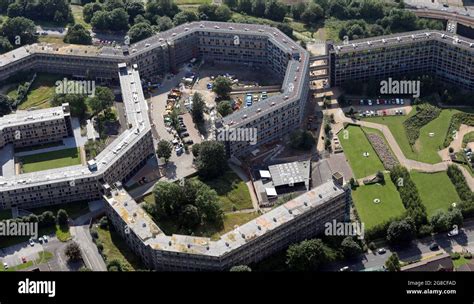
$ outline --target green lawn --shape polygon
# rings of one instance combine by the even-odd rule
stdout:
[[[356,178],[362,178],[374,174],[378,171],[383,171],[384,168],[380,160],[367,139],[367,138],[360,127],[351,125],[339,133],[338,136],[343,148],[345,154],[353,171]],[[370,153],[368,157],[362,155],[366,152]]]
[[[369,229],[377,225],[385,223],[391,219],[402,215],[406,211],[403,205],[398,192],[395,186],[390,179],[389,175],[385,173],[385,185],[378,184],[366,185],[361,186],[352,191],[352,196],[360,219],[365,225],[365,229]],[[374,203],[374,199],[379,199],[380,203]]]
[[[253,208],[252,202],[249,191],[247,186],[234,172],[229,169],[224,175],[218,178],[212,180],[206,181],[202,181],[217,192],[221,204],[220,207],[224,212],[233,211],[233,205],[237,210]]]
[[[113,230],[105,230],[98,227],[97,229],[98,235],[98,240],[104,245],[103,254],[107,257],[107,261],[111,261],[115,259],[120,261],[123,266],[124,264],[126,268],[132,270],[143,269],[142,264],[138,256],[133,253],[130,248],[117,232]]]
[[[19,105],[19,109],[23,110],[34,107],[39,108],[46,108],[50,107],[50,101],[55,93],[55,83],[57,80],[61,80],[64,78],[62,76],[54,74],[49,74],[41,73],[43,74],[38,74],[27,96],[26,100]]]
[[[453,202],[460,202],[460,199],[453,184],[451,182],[446,172],[440,172],[431,174],[412,171],[410,174],[418,189],[423,203],[427,210],[428,217],[430,217],[436,210],[441,209],[447,210]]]
[[[459,111],[454,109],[443,109],[438,117],[420,129],[420,135],[415,145],[412,147],[409,142],[407,137],[403,123],[404,121],[416,113],[416,109],[415,108],[406,116],[394,116],[378,117],[364,118],[363,120],[376,123],[383,124],[388,126],[403,152],[407,158],[432,164],[440,162],[442,158],[437,154],[438,150],[443,149],[443,145],[449,126],[451,118],[455,113],[459,113]],[[433,137],[428,136],[430,133],[434,133]]]
[[[81,164],[81,160],[79,150],[78,148],[72,148],[70,149],[66,149],[44,153],[31,155],[27,156],[19,157],[19,160],[22,164],[23,173],[26,173],[39,171],[70,166],[77,165]]]
[[[51,211],[56,215],[58,210],[63,209],[65,210],[70,218],[74,219],[89,212],[89,210],[88,201],[81,201],[79,202],[75,202],[62,204],[43,207],[40,207],[31,209],[27,209],[28,211],[33,213],[39,216],[40,215],[44,212],[47,211]]]
[[[83,7],[79,5],[70,5],[74,19],[74,20],[76,24],[80,24],[82,25],[88,30],[92,28],[92,26],[84,21],[83,14]]]
[[[55,233],[58,240],[62,242],[66,242],[72,238],[71,236],[69,227],[62,227],[58,225],[56,225]]]
[[[461,255],[462,256],[458,259],[453,259],[452,261],[455,269],[456,269],[464,265],[469,263],[471,260],[472,259],[467,259],[463,256]]]

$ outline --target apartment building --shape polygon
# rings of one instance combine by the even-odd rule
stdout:
[[[34,111],[18,111],[14,114],[6,115],[0,118],[0,149],[8,144],[13,144],[16,148],[61,141],[64,137],[72,136],[72,130],[69,104],[63,104],[62,106]]]
[[[219,240],[212,240],[208,238],[185,235],[166,235],[153,220],[130,196],[120,185],[105,185],[106,214],[116,229],[130,247],[142,260],[148,268],[163,271],[218,271],[227,270],[235,265],[246,265],[260,261],[266,257],[285,248],[290,244],[313,237],[323,232],[325,223],[333,221],[346,221],[348,217],[347,209],[350,202],[350,188],[342,184],[342,179],[334,178],[290,201],[220,236]]]
[[[86,165],[81,165],[29,173],[6,177],[0,176],[0,209],[9,209],[15,207],[27,208],[86,200],[101,199],[103,191],[101,184],[126,180],[140,169],[150,157],[154,157],[154,149],[150,123],[148,117],[148,107],[141,88],[141,82],[137,66],[131,67],[124,63],[119,65],[119,77],[126,114],[128,128],[115,140],[110,144],[93,160]],[[47,113],[56,113],[57,108],[52,108],[50,112],[39,111],[32,111],[37,120],[28,119],[27,123],[35,124],[39,117],[45,118]],[[67,109],[66,105],[60,109]]]
[[[442,80],[453,84],[465,89],[474,90],[474,40],[439,31],[424,30],[377,37],[352,41],[346,44],[328,44],[330,60],[330,84],[335,87],[349,81],[366,81],[370,79],[378,80],[398,76],[402,77],[420,73],[433,74]]]

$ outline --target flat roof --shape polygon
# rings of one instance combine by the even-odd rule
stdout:
[[[310,176],[310,161],[304,161],[300,162],[295,162],[285,163],[274,165],[268,167],[273,183],[275,187],[294,184],[301,183],[309,182]]]

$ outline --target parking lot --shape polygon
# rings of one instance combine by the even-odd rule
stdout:
[[[352,106],[344,108],[344,112],[348,112],[352,107],[361,117],[380,116],[403,115],[407,115],[411,110],[411,99],[403,98],[390,98],[386,99],[382,98],[378,99],[364,99],[352,98],[348,100]]]

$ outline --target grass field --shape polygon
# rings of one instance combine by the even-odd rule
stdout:
[[[80,24],[82,25],[88,30],[92,28],[92,26],[84,21],[83,16],[83,7],[79,5],[70,5],[74,19],[74,21],[76,24]]]
[[[253,208],[252,202],[249,191],[247,185],[232,171],[230,170],[220,177],[213,180],[203,181],[203,182],[216,191],[219,197],[220,205],[221,209],[225,212],[232,211],[234,205],[237,210]]]
[[[28,109],[33,107],[38,108],[46,108],[50,107],[50,101],[55,93],[55,82],[63,77],[59,75],[47,74],[42,74],[38,74],[25,100],[20,104],[18,108],[22,110]]]
[[[437,210],[440,209],[447,210],[453,202],[460,202],[460,199],[453,184],[451,182],[446,172],[440,172],[431,174],[412,171],[410,174],[418,189],[423,203],[427,210],[428,218]]]
[[[73,148],[69,149],[66,149],[44,153],[25,156],[18,158],[22,164],[23,172],[26,173],[46,170],[50,169],[70,166],[77,165],[81,164],[81,160],[79,150],[78,148]]]
[[[97,230],[99,238],[99,241],[104,245],[103,254],[107,257],[107,261],[111,261],[115,259],[120,261],[122,265],[126,267],[131,270],[143,269],[141,262],[138,257],[134,254],[124,240],[113,230],[106,230],[99,228]]]
[[[400,116],[380,117],[364,118],[364,120],[376,123],[383,124],[388,126],[403,152],[407,158],[432,164],[440,162],[442,158],[437,154],[438,150],[443,149],[443,145],[450,122],[452,116],[460,111],[453,109],[442,109],[440,116],[420,129],[420,135],[415,145],[412,147],[409,142],[407,137],[403,123],[404,121],[416,113],[416,109],[414,108],[407,116]],[[430,133],[434,133],[433,137],[428,136]]]
[[[378,184],[366,185],[361,186],[352,191],[352,196],[358,213],[361,220],[365,225],[365,229],[369,229],[377,225],[385,223],[391,219],[399,216],[403,214],[405,210],[396,187],[392,182],[389,175],[385,173],[385,185]],[[374,203],[374,199],[379,199],[381,203]]]
[[[349,126],[338,134],[341,143],[345,154],[353,171],[356,178],[362,178],[374,174],[378,171],[383,171],[384,168],[380,160],[367,139],[360,126]],[[368,157],[362,155],[366,152],[370,153]]]
[[[467,144],[471,142],[474,142],[474,132],[470,132],[466,134],[465,135],[463,138],[463,147],[466,147]]]

